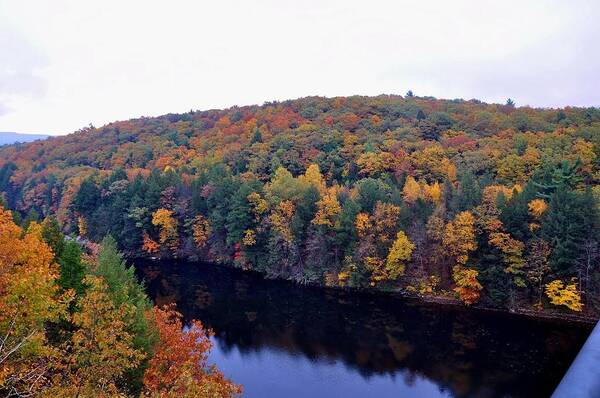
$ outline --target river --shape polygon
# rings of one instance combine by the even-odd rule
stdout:
[[[590,333],[592,326],[563,322],[531,319],[519,316],[424,303],[381,295],[300,286],[284,281],[265,280],[256,274],[204,263],[169,262],[157,263],[140,261],[135,264],[138,275],[145,280],[148,294],[159,305],[175,302],[186,320],[197,319],[214,331],[214,346],[210,358],[228,377],[244,386],[244,397],[254,398],[387,397],[549,397]]]

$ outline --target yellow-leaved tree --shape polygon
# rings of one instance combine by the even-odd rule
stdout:
[[[78,228],[79,236],[84,237],[86,237],[87,233],[87,223],[84,217],[80,216],[79,216],[77,220],[77,224]]]
[[[558,306],[561,305],[565,306],[570,309],[577,312],[581,312],[583,308],[583,304],[581,302],[581,293],[577,290],[576,281],[573,279],[570,284],[566,284],[560,280],[555,280],[545,285],[545,292],[551,303]]]
[[[363,238],[368,232],[372,227],[370,220],[369,215],[361,212],[357,214],[355,221],[355,226],[357,234],[359,238]]]
[[[40,225],[32,223],[26,233],[13,222],[11,212],[4,210],[0,207],[0,390],[12,391],[15,396],[33,396],[40,390],[46,380],[45,376],[49,368],[50,359],[56,355],[56,351],[48,344],[44,326],[49,322],[57,322],[66,312],[66,303],[69,296],[60,297],[57,282],[58,276],[58,267],[53,261],[53,254],[50,248],[42,239]]]
[[[295,208],[294,204],[290,201],[282,201],[274,208],[270,216],[270,220],[271,226],[275,232],[277,232],[286,243],[292,243],[293,239],[293,233],[291,225],[292,218],[295,212]]]
[[[442,193],[442,189],[439,183],[437,181],[430,185],[423,183],[422,188],[423,194],[426,200],[435,204],[440,204],[443,195]]]
[[[159,227],[159,240],[160,244],[165,245],[172,250],[176,250],[179,243],[179,239],[177,229],[177,220],[173,216],[173,211],[166,209],[160,208],[153,213],[152,224]]]
[[[420,186],[412,176],[407,176],[402,192],[403,197],[404,201],[410,204],[415,204],[416,200],[423,197],[423,193]]]
[[[336,218],[341,211],[341,207],[337,197],[337,187],[329,187],[322,197],[317,203],[317,211],[313,220],[312,223],[316,225],[320,225],[332,227],[335,225]]]
[[[242,240],[242,243],[246,246],[252,246],[256,244],[256,233],[253,229],[248,229],[244,231],[244,236]]]
[[[549,205],[542,199],[534,199],[528,203],[529,213],[534,217],[534,221],[529,224],[529,228],[531,231],[535,231],[540,228],[540,220],[542,216],[546,211]]]
[[[133,349],[133,335],[127,329],[129,320],[136,310],[131,305],[124,303],[116,308],[109,294],[107,285],[103,278],[89,275],[85,280],[87,288],[85,296],[79,302],[80,311],[73,315],[73,324],[76,329],[72,336],[67,348],[62,371],[54,382],[54,386],[47,392],[47,396],[64,397],[120,396],[118,384],[126,372],[137,367],[144,356],[141,350]]]
[[[465,304],[469,305],[474,303],[479,299],[482,288],[481,284],[477,281],[478,271],[472,269],[464,268],[469,258],[469,254],[477,248],[473,215],[468,211],[464,211],[457,214],[453,221],[447,223],[443,239],[443,244],[446,250],[454,259],[455,264],[452,269],[452,276],[456,286],[454,290]]]
[[[304,175],[299,176],[298,178],[301,183],[306,185],[313,186],[318,190],[321,195],[325,194],[326,188],[326,184],[322,174],[321,174],[319,166],[316,164],[311,164],[306,170]]]
[[[542,199],[533,199],[533,200],[529,202],[528,207],[530,213],[537,219],[539,219],[547,209],[548,206],[546,202]]]
[[[267,212],[269,208],[268,203],[264,198],[262,198],[260,194],[256,192],[252,192],[247,196],[247,200],[249,201],[251,208],[253,214],[256,222],[260,222],[263,215]]]
[[[406,262],[410,260],[415,246],[409,239],[403,231],[399,231],[386,259],[385,271],[387,279],[395,279],[404,274],[406,266]]]
[[[469,258],[469,254],[477,248],[477,243],[475,237],[475,230],[474,226],[475,222],[473,215],[468,211],[464,211],[457,214],[453,221],[449,222],[446,226],[445,233],[443,237],[443,244],[450,255],[454,257],[456,264],[461,266],[466,264]]]

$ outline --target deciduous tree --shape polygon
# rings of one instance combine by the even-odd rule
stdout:
[[[454,259],[456,264],[460,266],[465,265],[469,258],[469,254],[477,248],[477,243],[475,238],[474,217],[469,211],[464,211],[459,213],[458,213],[454,219],[446,225],[445,232],[443,238],[443,243],[447,251]]]
[[[181,315],[171,307],[156,308],[148,315],[157,328],[159,340],[144,376],[144,392],[146,396],[159,398],[183,398],[204,397],[225,398],[236,397],[241,394],[241,387],[234,384],[225,378],[221,372],[215,367],[208,364],[208,354],[212,346],[210,339],[211,331],[206,331],[200,321],[194,321],[184,330],[181,320]]]
[[[406,262],[410,260],[415,246],[408,238],[403,231],[399,231],[396,236],[396,238],[387,256],[385,268],[387,279],[395,279],[404,274],[406,266]]]
[[[404,201],[410,204],[415,204],[416,200],[423,197],[423,193],[422,192],[421,187],[415,180],[412,176],[408,176],[405,182],[402,193],[403,195]]]
[[[458,295],[461,301],[462,301],[467,305],[473,304],[479,300],[480,296],[480,292],[483,288],[477,278],[479,274],[477,270],[465,268],[457,265],[453,267],[453,278],[456,285],[454,290]]]
[[[160,228],[159,239],[160,244],[165,245],[172,250],[176,250],[179,244],[179,237],[177,229],[177,220],[173,216],[173,211],[161,208],[155,211],[152,218],[152,224]]]
[[[557,305],[563,305],[572,310],[578,312],[582,311],[583,305],[581,302],[581,296],[577,288],[575,280],[567,284],[560,280],[555,280],[545,285],[546,294],[552,304]]]
[[[14,395],[24,395],[37,394],[47,381],[48,362],[56,352],[48,343],[45,327],[47,322],[57,322],[65,313],[67,300],[60,297],[56,281],[58,277],[58,267],[53,261],[54,256],[51,249],[42,238],[42,227],[35,223],[31,223],[26,233],[14,223],[10,212],[0,208],[0,390],[13,391]]]
[[[210,236],[211,232],[211,228],[209,220],[204,217],[203,215],[199,214],[194,219],[192,226],[194,242],[198,248],[203,248],[206,244]]]

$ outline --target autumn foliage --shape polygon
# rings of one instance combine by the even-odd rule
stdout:
[[[477,248],[477,243],[475,239],[474,218],[470,212],[465,211],[456,215],[455,219],[450,222],[446,225],[445,233],[443,239],[443,243],[446,248],[448,253],[453,256],[457,265],[465,265],[469,258],[469,254]]]
[[[47,382],[48,363],[57,353],[56,349],[49,345],[45,331],[46,323],[50,321],[57,321],[65,314],[67,297],[61,297],[56,283],[58,276],[58,269],[51,249],[41,238],[41,227],[33,222],[25,232],[14,223],[10,212],[2,209],[0,205],[0,383],[0,391],[10,391],[20,394],[39,391]]]
[[[74,314],[72,320],[75,331],[65,349],[64,362],[59,363],[58,368],[62,371],[55,377],[60,381],[59,386],[50,390],[52,394],[59,396],[98,396],[103,395],[110,396],[119,395],[118,385],[127,371],[137,367],[145,355],[133,347],[133,335],[127,329],[127,321],[133,314],[134,308],[124,304],[116,308],[108,293],[108,288],[106,284],[101,278],[88,276],[85,281],[88,287],[85,295],[79,303],[80,311]]]
[[[149,302],[131,269],[126,267],[111,238],[104,239],[99,251],[91,251],[84,260],[76,243],[64,240],[52,221],[46,220],[42,225],[32,222],[26,231],[13,222],[13,213],[0,208],[0,394],[11,396],[75,397],[121,397],[136,396],[161,397],[234,397],[240,394],[241,388],[231,383],[213,366],[208,366],[206,362],[211,345],[208,332],[196,320],[185,332],[179,316],[172,307],[150,309]]]
[[[177,221],[174,219],[172,211],[160,207],[153,215],[152,220],[152,224],[159,227],[160,230],[159,237],[160,244],[167,246],[169,249],[173,250],[177,249],[178,243]]]
[[[211,229],[209,221],[201,215],[195,217],[192,227],[193,231],[193,237],[196,244],[200,249],[205,246],[208,239],[211,233]]]
[[[147,232],[144,232],[143,237],[143,241],[142,250],[147,253],[151,254],[159,252],[160,248],[160,245],[149,236]]]
[[[454,266],[453,271],[453,278],[456,285],[454,289],[461,301],[468,305],[473,304],[479,300],[480,292],[483,288],[477,278],[479,273],[476,270],[463,268],[459,266]]]
[[[560,280],[555,280],[545,285],[546,296],[547,295],[553,305],[564,306],[574,311],[578,312],[582,311],[583,307],[581,300],[581,295],[577,289],[575,281],[567,284]]]
[[[171,398],[186,397],[208,397],[223,398],[236,396],[241,394],[241,388],[225,379],[221,372],[213,366],[207,364],[207,355],[213,345],[209,339],[211,332],[205,330],[199,321],[193,321],[184,331],[180,315],[171,306],[162,308],[155,307],[149,315],[156,326],[160,343],[154,354],[144,375],[144,381],[145,395],[151,397]]]
[[[406,264],[411,258],[415,245],[411,242],[403,231],[397,233],[396,239],[391,247],[386,260],[385,270],[387,279],[395,279],[399,276],[404,275]]]

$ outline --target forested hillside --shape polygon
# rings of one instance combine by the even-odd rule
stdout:
[[[128,255],[169,256],[206,259],[305,283],[401,291],[408,294],[449,299],[456,298],[465,303],[514,310],[544,310],[558,313],[580,312],[597,317],[600,306],[599,227],[600,181],[600,109],[591,108],[537,109],[459,100],[443,100],[410,96],[317,98],[313,97],[254,106],[176,114],[111,123],[101,128],[86,128],[71,135],[0,148],[0,192],[20,223],[55,215],[64,231],[97,241],[110,233]]]

